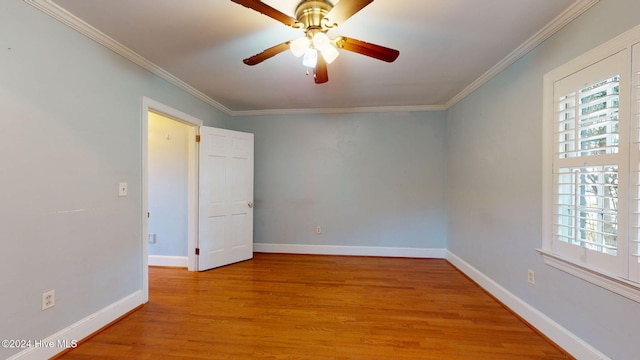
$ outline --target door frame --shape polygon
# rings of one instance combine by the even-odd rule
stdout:
[[[142,232],[141,236],[142,250],[142,285],[144,297],[144,302],[148,302],[148,241],[147,237],[148,229],[148,118],[148,112],[153,112],[179,122],[189,125],[188,134],[189,138],[188,157],[188,211],[187,218],[188,229],[187,233],[188,243],[188,258],[187,262],[189,271],[197,271],[197,258],[195,251],[197,244],[198,218],[198,145],[196,141],[200,126],[203,126],[203,121],[164,104],[144,96],[142,102],[142,116],[141,127],[142,147],[141,151],[142,163],[142,182],[141,186],[142,202]]]

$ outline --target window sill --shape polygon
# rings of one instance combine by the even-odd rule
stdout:
[[[571,260],[553,253],[547,250],[541,249],[536,249],[543,257],[545,264],[546,264],[610,291],[634,301],[640,303],[640,284],[608,274],[602,272],[582,264],[579,264]]]

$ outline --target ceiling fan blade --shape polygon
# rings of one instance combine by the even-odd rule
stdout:
[[[333,7],[325,17],[327,21],[326,27],[334,27],[339,25],[343,23],[352,16],[371,3],[374,0],[341,0]]]
[[[318,56],[318,57],[314,73],[314,80],[316,84],[326,83],[328,80],[328,75],[327,64],[323,57],[322,56]]]
[[[399,55],[399,51],[397,50],[373,44],[358,40],[340,36],[334,40],[337,47],[345,50],[354,52],[384,61],[389,62],[395,61]]]
[[[260,53],[245,59],[242,61],[247,65],[252,66],[262,62],[280,53],[289,49],[290,40],[286,42],[282,43],[269,48]]]
[[[276,9],[258,0],[230,0],[233,2],[254,10],[262,14],[272,18],[288,26],[295,27],[300,27],[300,23],[292,17],[283,13]]]

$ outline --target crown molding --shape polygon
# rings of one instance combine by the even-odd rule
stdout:
[[[434,111],[439,111],[446,110],[445,105],[416,105],[412,106],[390,106],[368,107],[333,108],[317,108],[295,109],[272,109],[241,111],[233,111],[232,116],[250,116],[273,115],[302,115],[321,114],[370,113],[393,112],[411,112]]]
[[[573,4],[544,27],[508,55],[486,72],[455,96],[443,106],[448,109],[476,90],[492,78],[528,53],[580,15],[599,2],[601,0],[576,0]]]
[[[157,65],[128,48],[59,6],[51,0],[22,0],[26,3],[56,19],[84,35],[181,89],[228,115],[235,116],[281,115],[346,113],[440,111],[448,109],[476,90],[495,76],[546,40],[569,23],[601,0],[577,0],[566,10],[486,72],[464,89],[444,104],[440,105],[386,106],[372,107],[346,108],[278,109],[271,109],[244,111],[234,111],[221,104]]]
[[[209,104],[227,114],[231,115],[232,111],[167,71],[138,54],[69,12],[55,3],[51,0],[23,0],[28,4],[45,13],[107,48],[147,70],[199,99]]]

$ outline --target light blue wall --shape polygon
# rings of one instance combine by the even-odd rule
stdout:
[[[542,205],[542,81],[545,73],[640,23],[640,3],[636,0],[602,0],[594,7],[550,39],[449,110],[447,142],[448,172],[448,246],[451,251],[504,287],[613,359],[638,359],[637,333],[640,322],[640,304],[623,298],[545,265],[535,249],[541,247]],[[533,287],[527,283],[527,268],[536,272],[536,283]]]
[[[445,141],[446,125],[444,112],[397,113],[265,116],[233,118],[229,123],[229,128],[255,133],[255,243],[389,247],[434,248],[442,249],[446,247],[446,186]],[[316,226],[322,226],[322,235],[315,234]]]
[[[169,256],[179,256],[188,257],[188,215],[189,147],[195,140],[190,137],[191,126],[151,112],[148,119],[148,161],[147,165],[148,205],[148,212],[151,214],[148,219],[148,234],[153,234],[156,241],[148,244],[148,255]]]
[[[43,339],[142,288],[141,272],[142,260],[142,168],[141,141],[142,97],[146,96],[196,117],[213,126],[223,126],[226,116],[208,105],[126,60],[22,1],[4,0],[0,2],[0,151],[0,276],[0,339]],[[41,293],[56,289],[56,306],[41,312]],[[129,197],[118,197],[118,184],[121,180],[129,183]],[[0,348],[0,358],[5,358],[18,351]]]
[[[639,23],[640,2],[633,0],[602,0],[597,6],[447,112],[241,117],[229,118],[217,110],[111,52],[23,2],[0,1],[0,183],[5,191],[0,192],[0,274],[16,274],[0,278],[0,338],[44,338],[140,289],[141,243],[141,116],[143,95],[203,120],[208,125],[255,133],[255,242],[267,244],[302,244],[433,248],[447,248],[503,286],[615,360],[635,358],[637,325],[640,321],[640,306],[544,265],[534,249],[541,245],[541,139],[542,77],[546,72]],[[40,293],[56,288],[57,306],[45,312],[40,311]],[[117,183],[129,182],[129,198],[117,197]],[[526,270],[536,270],[536,286],[526,283]],[[0,359],[16,351],[0,349]],[[324,234],[314,234],[319,224]]]

